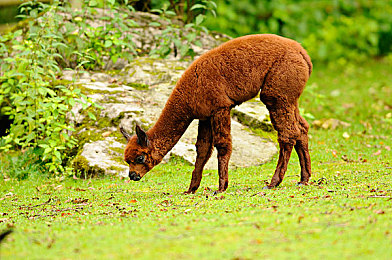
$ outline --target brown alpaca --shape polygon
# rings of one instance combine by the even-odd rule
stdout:
[[[269,110],[272,123],[278,134],[278,140],[280,148],[279,157],[276,169],[268,188],[276,187],[282,182],[293,146],[297,152],[301,168],[301,179],[300,184],[307,184],[311,174],[311,164],[308,149],[308,131],[309,125],[299,113],[298,100],[312,71],[312,65],[310,58],[300,44],[292,40],[279,36],[267,35],[251,35],[238,38],[229,41],[216,48],[209,51],[192,63],[182,76],[171,94],[156,124],[146,132],[136,125],[136,136],[131,136],[120,128],[128,143],[125,149],[124,158],[129,165],[129,176],[131,180],[138,181],[149,171],[160,162],[178,141],[194,118],[199,119],[198,134],[196,145],[197,151],[197,156],[190,186],[186,193],[195,193],[199,186],[202,178],[203,168],[211,155],[214,145],[218,152],[219,193],[225,191],[228,186],[228,165],[232,150],[232,143],[230,131],[231,125],[230,109],[254,97],[260,92],[260,98]]]

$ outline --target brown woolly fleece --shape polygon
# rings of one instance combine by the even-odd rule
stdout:
[[[293,146],[298,154],[301,168],[301,184],[307,184],[311,174],[311,164],[308,149],[308,123],[299,115],[298,100],[312,71],[312,64],[309,56],[299,43],[286,38],[274,35],[265,34],[240,37],[229,41],[216,48],[209,51],[194,61],[181,77],[168,100],[156,124],[147,133],[137,126],[135,136],[131,136],[122,129],[120,129],[128,141],[124,154],[125,161],[129,164],[129,175],[132,180],[138,180],[159,163],[178,141],[194,118],[199,119],[198,134],[196,146],[197,150],[197,156],[190,186],[187,193],[194,193],[199,187],[202,177],[203,168],[210,157],[214,146],[218,152],[219,193],[225,191],[228,186],[228,165],[232,149],[232,143],[230,131],[230,109],[254,97],[259,93],[261,101],[265,104],[270,113],[272,124],[277,131],[280,150],[277,167],[268,188],[276,187],[282,182]]]

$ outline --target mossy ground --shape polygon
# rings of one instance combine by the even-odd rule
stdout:
[[[285,178],[280,187],[272,190],[262,189],[272,176],[277,158],[263,166],[230,170],[230,181],[228,190],[223,194],[213,195],[218,179],[216,171],[205,171],[199,191],[194,195],[183,195],[190,182],[192,167],[177,159],[156,167],[139,182],[130,182],[115,177],[97,178],[84,180],[32,178],[22,181],[7,178],[0,180],[0,231],[11,227],[15,231],[3,243],[0,252],[2,259],[26,258],[35,259],[83,259],[120,259],[124,258],[145,259],[318,259],[389,259],[392,254],[392,162],[392,124],[391,120],[392,80],[388,62],[374,61],[363,65],[349,66],[345,68],[325,68],[316,66],[309,84],[315,88],[306,90],[301,100],[301,106],[316,118],[335,118],[351,123],[350,127],[333,129],[310,129],[310,145],[313,175],[309,186],[297,186],[300,172],[297,155],[293,152]],[[13,170],[5,154],[1,154],[0,175],[7,176]],[[325,98],[314,98],[321,93]]]

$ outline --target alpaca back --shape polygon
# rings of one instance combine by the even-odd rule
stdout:
[[[220,107],[234,106],[246,101],[256,96],[259,92],[265,82],[267,75],[272,71],[273,67],[278,66],[282,62],[290,62],[284,59],[288,54],[300,56],[307,64],[310,75],[312,65],[309,57],[300,44],[295,41],[282,37],[274,35],[262,34],[264,35],[249,35],[231,40],[207,52],[194,61],[186,71],[178,82],[172,94],[173,99],[181,99],[186,101],[195,118],[205,118],[211,116],[211,113]],[[308,79],[309,75],[303,75]]]

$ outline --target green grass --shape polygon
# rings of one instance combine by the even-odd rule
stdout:
[[[392,78],[389,71],[390,65],[383,61],[373,61],[365,65],[351,66],[346,69],[316,67],[300,105],[317,119],[334,118],[351,123],[350,127],[333,129],[311,129],[310,147],[312,159],[313,174],[310,186],[298,187],[299,171],[297,156],[293,153],[285,179],[279,188],[271,190],[261,189],[271,177],[275,167],[276,160],[259,167],[230,170],[230,182],[227,192],[214,196],[213,192],[217,187],[217,172],[206,171],[199,191],[194,195],[182,195],[189,185],[192,167],[178,160],[159,165],[139,182],[129,182],[113,177],[87,180],[30,178],[23,181],[12,179],[0,180],[0,230],[12,227],[15,231],[1,244],[0,253],[1,259],[106,259],[110,258],[169,259],[194,258],[209,259],[338,259],[389,259],[392,254],[392,139],[391,107]],[[1,154],[0,174],[6,174],[11,166],[5,162],[7,157]],[[325,98],[316,97],[321,93]]]

